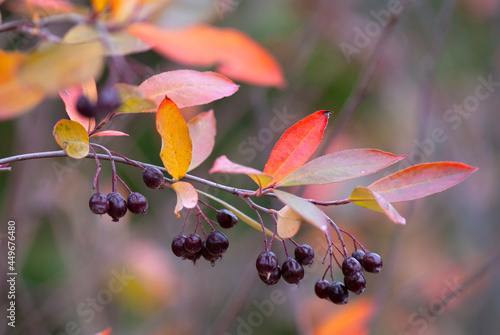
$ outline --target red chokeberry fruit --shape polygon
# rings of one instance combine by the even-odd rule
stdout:
[[[142,174],[143,180],[146,186],[152,189],[157,189],[161,187],[162,184],[163,186],[164,180],[164,176],[162,172],[157,168],[156,167],[148,166],[143,170]]]
[[[120,193],[116,192],[112,192],[107,195],[109,202],[109,204],[108,215],[112,217],[113,221],[118,222],[121,217],[125,216],[125,215],[127,211],[127,203],[126,201]]]
[[[335,304],[347,304],[348,300],[348,291],[346,287],[343,283],[336,281],[332,283],[328,287],[327,291],[328,295],[328,300],[329,300]]]
[[[229,242],[226,236],[222,233],[220,231],[214,230],[207,236],[206,243],[207,250],[212,254],[216,256],[219,256],[226,252],[228,248],[229,244]]]
[[[176,257],[181,257],[185,258],[187,253],[184,247],[185,239],[186,241],[186,236],[181,234],[176,236],[175,236],[172,242],[171,247],[172,251]]]
[[[231,211],[227,209],[217,210],[217,216],[216,214],[217,221],[222,228],[228,229],[233,227],[238,223],[238,219],[236,215]]]
[[[373,273],[379,273],[381,269],[383,266],[383,262],[381,257],[377,254],[372,252],[367,252],[363,258],[362,264],[364,269],[368,272]]]
[[[199,235],[195,234],[191,234],[186,237],[185,241],[184,246],[185,249],[188,253],[193,254],[200,252],[202,249],[202,240]]]
[[[295,249],[294,254],[295,258],[300,264],[305,265],[309,265],[313,263],[314,259],[315,256],[314,251],[309,245],[305,244],[299,244]]]
[[[353,257],[349,257],[345,259],[344,260],[342,264],[342,273],[347,277],[357,275],[361,275],[363,270],[363,268],[359,262]]]
[[[96,193],[91,196],[91,197],[89,201],[89,206],[91,211],[95,214],[101,214],[99,215],[105,214],[108,212],[110,205],[109,201],[106,195],[102,193]]]
[[[281,277],[281,271],[279,265],[275,270],[275,271],[266,275],[263,275],[259,274],[259,278],[260,278],[262,282],[269,286],[274,285],[278,283]]]
[[[137,192],[134,192],[129,194],[127,201],[127,206],[129,211],[135,214],[145,214],[148,208],[148,204],[147,200],[145,196]]]
[[[288,283],[293,284],[298,284],[300,280],[304,278],[304,269],[302,265],[294,258],[289,257],[283,264],[282,267],[282,276],[284,280]]]
[[[357,275],[349,276],[344,278],[344,283],[348,290],[358,295],[362,293],[366,287],[366,282],[365,277],[361,274],[362,275]]]
[[[316,296],[317,296],[322,299],[327,299],[328,297],[328,288],[330,284],[327,280],[323,279],[319,280],[315,283],[315,285],[314,289]]]

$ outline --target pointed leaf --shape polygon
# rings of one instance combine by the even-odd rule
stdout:
[[[197,205],[198,201],[198,194],[195,189],[191,184],[186,182],[181,181],[172,184],[171,187],[176,192],[177,196],[177,203],[174,212],[179,218],[179,212],[184,208],[193,208]]]
[[[137,86],[121,83],[114,85],[120,96],[122,103],[119,108],[114,112],[119,113],[133,113],[154,112],[156,108],[156,103],[151,100],[147,99],[142,91]]]
[[[209,171],[209,173],[218,173],[239,174],[243,174],[247,175],[261,188],[266,185],[272,182],[272,177],[260,171],[253,168],[244,166],[230,161],[225,155],[224,155],[217,158],[213,166]]]
[[[326,231],[328,225],[328,221],[323,211],[321,211],[318,207],[306,200],[300,197],[294,195],[290,193],[274,189],[276,190],[272,190],[279,200],[290,207],[302,217],[306,221],[314,225],[320,229]]]
[[[324,184],[343,181],[369,175],[397,162],[407,156],[397,156],[393,154],[375,149],[355,149],[337,152],[319,157],[307,163],[293,172],[282,180],[278,186],[312,185],[317,184]]]
[[[87,132],[83,126],[79,123],[75,121],[67,120],[60,120],[55,126],[53,132],[54,137],[56,141],[59,145],[69,156],[73,158],[80,159],[86,157],[89,152],[89,136]]]
[[[287,205],[281,209],[278,213],[277,226],[277,235],[284,239],[287,238],[292,238],[299,231],[301,224],[303,220],[302,216],[295,211]]]
[[[40,103],[44,97],[44,92],[39,88],[28,85],[20,81],[18,77],[18,70],[27,57],[26,54],[19,52],[6,52],[0,49],[0,121],[13,118],[27,112]]]
[[[413,166],[400,171],[379,180],[367,187],[381,195],[390,202],[407,201],[421,198],[436,193],[443,191],[465,180],[469,175],[478,169],[461,163],[453,162],[435,162],[433,163],[425,163]]]
[[[91,80],[93,81],[83,85],[78,85],[74,87],[59,91],[59,95],[64,102],[66,111],[70,119],[74,121],[79,122],[82,126],[88,130],[92,130],[95,126],[95,118],[88,118],[80,114],[76,109],[76,104],[79,97],[83,94],[89,98],[89,100],[96,102],[97,98],[97,92],[95,84],[95,81]]]
[[[232,95],[238,90],[239,86],[233,83],[232,81],[221,75],[213,72],[201,72],[190,70],[177,70],[161,73],[153,76],[144,81],[139,87],[147,98],[159,104],[166,95],[176,103],[179,108],[205,104]]]
[[[180,113],[175,103],[166,96],[164,100],[160,105],[157,112],[156,123],[157,130],[162,138],[162,146],[160,156],[165,167],[170,175],[177,180],[183,177],[186,173],[191,161],[192,144],[189,135],[189,130],[186,122]]]
[[[121,136],[129,136],[129,135],[123,132],[114,130],[106,130],[102,131],[95,133],[89,137],[104,137]]]
[[[381,212],[387,215],[391,221],[402,225],[406,224],[406,221],[385,198],[368,188],[363,186],[358,186],[352,191],[350,198],[352,200],[361,200],[359,201],[352,201],[354,204],[370,209]]]
[[[329,111],[317,111],[296,123],[283,134],[273,149],[263,172],[273,176],[275,182],[279,182],[284,178],[304,164],[315,151],[321,140],[328,121]]]
[[[214,115],[213,110],[202,113],[191,119],[188,123],[189,132],[193,147],[192,154],[192,159],[188,171],[192,170],[198,166],[206,160],[212,152],[215,144],[216,128],[216,121]]]
[[[199,190],[195,190],[199,193],[217,202],[225,207],[234,213],[237,217],[250,226],[262,232],[262,226],[256,221],[237,209],[237,208],[218,198],[208,193]],[[274,234],[273,232],[266,228],[265,227],[265,232],[267,235],[272,237]],[[281,239],[277,236],[274,237],[278,240],[281,241]]]
[[[190,66],[216,66],[216,71],[229,77],[256,85],[282,87],[286,84],[280,65],[270,53],[250,37],[242,32],[231,28],[219,28],[207,25],[197,25],[175,30],[162,29],[150,24],[141,23],[130,26],[128,30],[131,34],[141,39],[150,45],[156,52],[177,62]]]
[[[103,50],[100,42],[72,44],[60,44],[52,42],[42,42],[35,52],[31,53],[23,63],[20,69],[19,75],[22,82],[43,89],[46,93],[51,94],[57,93],[61,89],[75,86],[81,82],[93,79],[100,75],[103,68]]]

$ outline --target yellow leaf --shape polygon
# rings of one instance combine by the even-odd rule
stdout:
[[[197,205],[198,201],[198,195],[194,187],[189,183],[180,181],[175,183],[171,185],[172,189],[176,192],[177,196],[177,203],[174,212],[179,218],[179,212],[184,208],[193,208]]]
[[[146,98],[145,97],[143,92],[136,86],[127,84],[120,83],[115,85],[115,89],[116,88],[120,96],[122,103],[120,107],[115,111],[118,113],[133,113],[152,112],[156,108],[156,104],[152,101]]]
[[[99,13],[105,10],[106,8],[109,4],[110,0],[91,0],[91,4],[93,9],[95,13]]]
[[[278,235],[282,238],[291,238],[299,231],[301,224],[303,220],[302,216],[295,211],[287,205],[281,209],[278,213],[277,226],[277,231]]]
[[[351,201],[356,205],[367,208],[372,210],[381,212],[387,215],[393,222],[404,225],[406,221],[387,200],[379,194],[366,187],[358,186],[353,191],[350,196],[350,200],[360,200],[358,201]]]
[[[43,42],[37,50],[29,55],[25,61],[21,64],[19,75],[20,79],[23,83],[39,87],[49,94],[55,94],[60,89],[71,87],[99,76],[103,67],[103,49],[101,43],[97,42],[72,44],[61,44],[50,42]]]
[[[188,125],[180,113],[176,104],[166,96],[158,108],[156,119],[156,127],[162,139],[162,146],[160,156],[165,167],[170,175],[177,180],[183,177],[187,172],[191,161],[192,147],[192,143],[189,134]]]
[[[18,77],[18,71],[22,63],[27,58],[26,54],[19,52],[5,52],[0,49],[0,120],[10,119],[28,111],[42,101],[44,97],[43,91],[36,87],[22,83]]]
[[[87,156],[89,152],[89,136],[87,132],[83,126],[79,123],[75,121],[67,120],[63,119],[58,122],[55,126],[53,132],[56,141],[61,147],[70,157],[74,158],[79,159],[83,158]]]

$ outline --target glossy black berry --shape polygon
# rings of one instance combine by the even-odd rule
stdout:
[[[362,293],[366,287],[366,281],[363,275],[353,275],[355,276],[345,277],[344,280],[345,286],[346,286],[348,290],[358,295]]]
[[[282,276],[285,281],[291,284],[298,284],[301,279],[303,279],[304,275],[304,269],[302,265],[294,258],[289,258],[283,263],[282,268]]]
[[[273,274],[279,267],[278,260],[276,256],[273,252],[269,251],[264,251],[257,257],[256,262],[256,268],[259,275],[267,277],[269,273],[270,274]]]
[[[116,222],[127,213],[127,203],[123,197],[122,196],[122,195],[117,192],[112,192],[107,195],[107,197],[109,201],[109,208],[107,213],[114,219],[112,220]]]
[[[359,262],[353,257],[345,258],[342,264],[342,273],[347,277],[349,276],[360,275],[362,274],[363,268]]]
[[[91,197],[89,201],[89,206],[91,211],[95,214],[101,214],[99,215],[106,214],[108,211],[110,206],[109,201],[106,195],[102,193],[96,193],[91,196]]]
[[[217,211],[217,221],[221,227],[227,229],[231,228],[237,224],[238,223],[238,219],[236,215],[231,211],[226,209],[222,209],[222,210]]]
[[[301,244],[296,247],[294,252],[295,258],[300,264],[305,265],[309,265],[313,263],[315,255],[313,250],[309,245],[305,244]]]
[[[354,258],[361,264],[362,264],[363,256],[364,258],[365,254],[363,250],[359,249],[358,249],[354,251],[353,250],[352,257]]]
[[[129,194],[127,201],[127,206],[129,211],[135,214],[145,214],[148,208],[148,204],[147,200],[145,196],[137,192],[134,192]]]
[[[121,101],[120,96],[117,90],[111,86],[105,86],[98,92],[97,109],[107,114],[115,111],[121,105]]]
[[[219,256],[226,252],[228,248],[229,244],[229,242],[227,238],[224,234],[219,231],[214,230],[207,236],[206,243],[207,250],[212,254],[218,256]]]
[[[336,281],[329,285],[327,292],[328,299],[335,304],[347,304],[348,300],[348,291],[346,287],[343,283]]]
[[[195,234],[191,234],[186,237],[184,247],[187,252],[191,254],[194,254],[200,252],[202,248],[202,240],[199,235]]]
[[[259,278],[260,278],[262,282],[269,286],[274,285],[278,283],[281,277],[281,271],[279,266],[278,266],[275,271],[266,275],[263,275],[259,274]]]
[[[164,182],[164,175],[158,168],[149,166],[144,169],[142,174],[143,180],[146,186],[152,189],[156,189],[160,187]]]
[[[174,237],[171,246],[172,251],[176,257],[185,257],[187,252],[186,251],[184,247],[184,245],[186,237],[185,235],[178,235]]]
[[[320,298],[323,299],[327,299],[328,295],[328,288],[330,284],[327,280],[321,279],[322,280],[318,280],[315,284],[314,290],[316,295]]]
[[[202,255],[200,250],[200,252],[194,253],[187,253],[185,256],[185,258],[190,260],[194,262],[192,263],[196,263],[197,260],[201,258]]]
[[[371,252],[367,252],[363,258],[362,264],[364,268],[367,272],[374,273],[379,273],[381,269],[383,266],[383,262],[381,258],[378,254]]]
[[[81,95],[77,100],[76,104],[76,108],[77,112],[83,116],[90,118],[92,117],[96,117],[98,114],[98,110],[95,105],[93,105],[87,97],[83,95]]]
[[[206,247],[206,241],[202,241],[201,255],[202,255],[204,259],[212,263],[213,266],[214,264],[214,263],[216,260],[220,258],[220,256],[217,256],[210,253]]]

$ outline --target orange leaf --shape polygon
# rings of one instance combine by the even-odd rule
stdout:
[[[188,123],[189,132],[193,147],[192,154],[192,159],[188,171],[192,170],[198,166],[209,157],[215,145],[216,127],[216,121],[214,115],[213,110],[202,113],[190,120]]]
[[[461,163],[453,162],[436,162],[432,163],[425,163],[416,165],[397,172],[391,175],[377,181],[367,187],[381,195],[390,202],[407,201],[421,198],[436,193],[443,191],[461,182],[478,169]]]
[[[26,54],[19,52],[5,52],[0,49],[0,120],[4,120],[13,118],[27,112],[41,102],[45,96],[41,89],[26,84],[21,82],[18,77],[18,71],[23,61],[27,58]]]
[[[119,136],[129,136],[129,135],[123,132],[114,130],[106,130],[102,131],[95,133],[89,137],[102,137]]]
[[[386,214],[389,219],[395,223],[402,224],[402,225],[406,224],[405,218],[401,216],[391,204],[384,197],[370,189],[362,186],[357,186],[353,191],[350,196],[350,200],[360,200],[351,202],[357,205]]]
[[[192,143],[189,134],[189,130],[186,122],[180,113],[178,108],[173,101],[166,97],[160,105],[157,112],[156,121],[156,127],[162,139],[162,146],[160,156],[165,167],[170,175],[177,180],[183,177],[187,172],[191,161]]]
[[[347,335],[368,335],[370,332],[370,321],[375,312],[375,307],[372,301],[367,299],[358,299],[351,302],[347,305],[335,310],[328,316],[326,320],[319,325],[314,331],[313,335],[334,335],[338,334]]]
[[[158,104],[167,96],[174,101],[179,108],[205,104],[232,95],[238,90],[239,86],[220,74],[212,72],[201,72],[190,70],[177,70],[161,73],[153,76],[145,80],[139,87],[146,97]]]
[[[247,175],[261,188],[266,185],[272,182],[272,177],[260,171],[253,168],[244,166],[230,161],[225,155],[224,155],[217,158],[213,166],[209,171],[209,173],[218,173],[239,174],[243,174]]]
[[[296,123],[283,134],[273,149],[263,172],[273,176],[275,182],[279,182],[288,175],[303,165],[315,151],[321,140],[328,121],[329,111],[317,111]]]
[[[154,50],[166,57],[170,58],[177,62],[191,66],[211,66],[216,65],[216,71],[235,79],[257,85],[267,86],[282,87],[286,84],[282,71],[277,61],[269,52],[247,35],[240,31],[230,28],[219,28],[207,25],[197,25],[175,30],[160,29],[153,25],[144,23],[139,23],[128,28],[129,32],[152,46]]]
[[[171,185],[172,189],[176,192],[177,196],[177,203],[174,212],[179,218],[179,212],[184,208],[193,208],[197,205],[198,201],[198,194],[194,187],[189,183],[180,181],[175,183]]]

